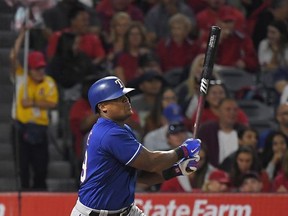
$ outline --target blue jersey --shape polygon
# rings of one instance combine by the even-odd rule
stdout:
[[[79,191],[79,201],[86,206],[94,209],[117,210],[128,206],[134,202],[134,198],[136,181],[136,169],[128,165],[137,157],[143,146],[137,141],[135,136],[131,129],[126,124],[123,128],[113,121],[105,118],[99,118],[97,122],[93,127],[88,137],[84,161],[83,161],[81,177],[81,183]]]

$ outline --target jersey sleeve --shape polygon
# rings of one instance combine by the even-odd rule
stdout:
[[[129,165],[137,156],[139,154],[142,147],[141,143],[138,142],[131,131],[127,128],[114,128],[110,131],[108,136],[105,136],[105,139],[103,143],[102,148],[122,163],[126,165]]]

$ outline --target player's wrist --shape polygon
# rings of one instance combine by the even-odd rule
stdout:
[[[176,153],[178,157],[178,160],[180,160],[184,158],[188,158],[189,157],[189,153],[187,148],[184,146],[182,145],[174,149],[174,150]]]
[[[175,165],[167,169],[162,172],[162,175],[165,180],[168,180],[177,176],[183,175],[182,174],[181,170],[178,165]]]

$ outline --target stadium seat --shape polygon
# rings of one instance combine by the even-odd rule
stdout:
[[[221,80],[225,85],[228,91],[229,91],[233,94],[238,91],[245,87],[252,86],[254,86],[256,81],[256,77],[251,74],[243,70],[232,68],[224,68],[217,70],[217,74],[218,74]]]
[[[264,131],[270,129],[276,129],[277,127],[277,125],[275,121],[271,120],[258,120],[260,119],[253,120],[253,119],[249,121],[250,126],[255,129],[258,133],[259,134],[260,134]]]
[[[259,101],[255,100],[239,100],[241,101],[237,101],[239,107],[245,112],[248,117],[250,121],[263,120],[263,121],[268,120],[273,120],[274,118],[274,108],[267,105]]]
[[[168,84],[169,85],[173,87],[175,87],[182,81],[181,79],[183,75],[183,68],[176,68],[168,71],[164,74],[164,78]]]

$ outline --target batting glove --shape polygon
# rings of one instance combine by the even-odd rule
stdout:
[[[174,165],[170,168],[164,171],[163,172],[163,176],[165,180],[167,180],[177,176],[183,175],[187,176],[191,174],[196,171],[198,167],[198,163],[200,159],[200,157],[198,154],[193,157],[194,158],[184,159],[183,159],[176,164]]]
[[[201,141],[202,140],[198,139],[189,138],[180,146],[176,149],[175,150],[179,158],[179,159],[186,158],[193,158],[196,154],[197,156],[201,148]]]

